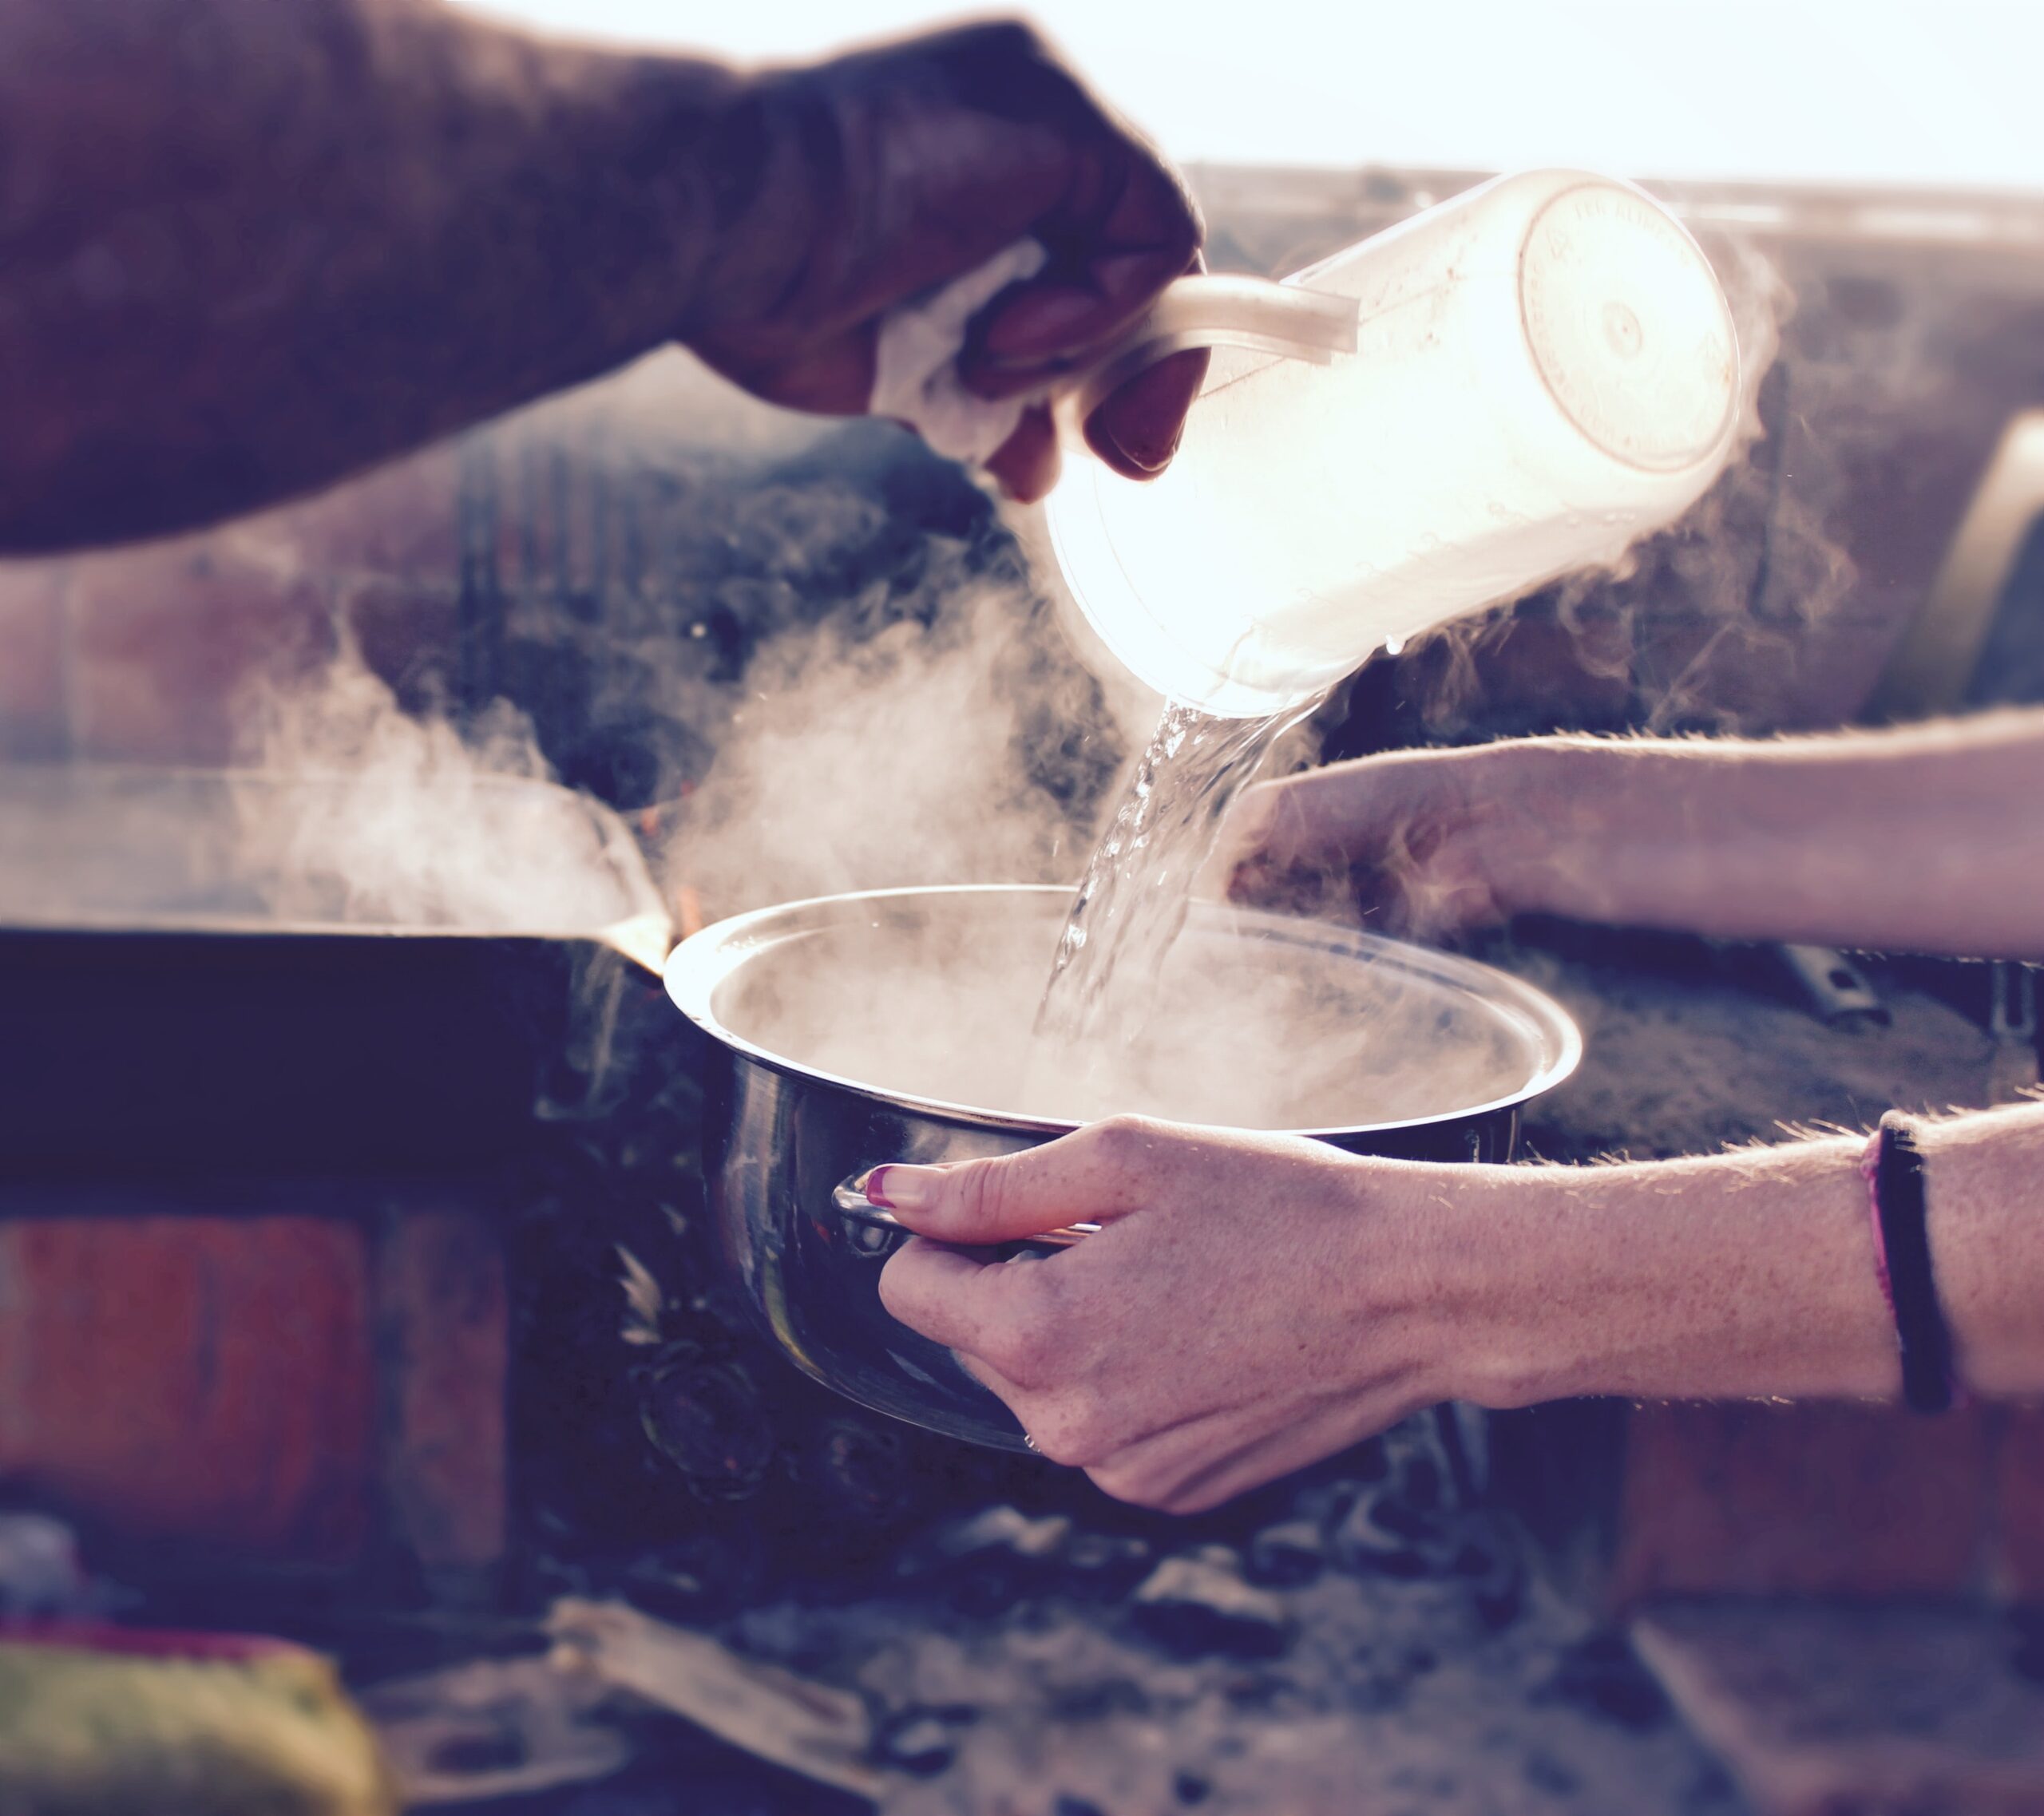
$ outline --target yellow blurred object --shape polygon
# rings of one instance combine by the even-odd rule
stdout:
[[[397,1797],[371,1729],[346,1695],[331,1664],[321,1656],[281,1642],[172,1637],[104,1628],[61,1627],[0,1632],[0,1816],[397,1816]]]

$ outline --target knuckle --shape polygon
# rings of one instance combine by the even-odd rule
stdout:
[[[1044,40],[1028,18],[1019,14],[1004,14],[987,19],[969,29],[990,49],[1018,56],[1041,56],[1045,48]]]
[[[1064,1320],[1069,1292],[1061,1279],[1055,1276],[1048,1260],[1017,1259],[1006,1264],[1002,1276],[1007,1300],[1017,1319],[1029,1327],[1050,1335],[1057,1335]]]
[[[1032,20],[1022,15],[1012,15],[996,22],[1004,32],[1005,45],[1012,56],[1035,63],[1046,63],[1061,67],[1063,61],[1048,39]]]
[[[1036,1343],[1032,1328],[1020,1308],[1008,1304],[983,1322],[974,1348],[984,1361],[1003,1377],[1020,1387],[1036,1386]]]
[[[1083,1468],[1087,1459],[1060,1432],[1053,1420],[1049,1421],[1039,1418],[1032,1422],[1030,1428],[1038,1453],[1046,1459],[1062,1467]],[[1045,1428],[1047,1422],[1050,1428],[1046,1434]]]
[[[1002,1374],[1019,1386],[1040,1389],[1054,1386],[1069,1370],[1071,1346],[1068,1342],[1062,1293],[1056,1284],[1046,1277],[1047,1266],[1041,1263],[1026,1263],[1008,1268],[1001,1321],[991,1335],[987,1359]]]
[[[1020,15],[1003,15],[957,27],[937,35],[935,46],[975,90],[1015,77],[1035,66],[1046,65],[1062,73],[1059,58],[1033,23]]]
[[[1112,1167],[1123,1168],[1135,1162],[1155,1143],[1159,1126],[1147,1118],[1123,1112],[1091,1125],[1087,1131],[1088,1145],[1097,1159]]]
[[[1125,1504],[1155,1511],[1165,1511],[1161,1498],[1165,1492],[1147,1472],[1139,1467],[1109,1462],[1087,1467],[1085,1472],[1101,1492]]]
[[[965,1177],[965,1200],[964,1209],[969,1229],[997,1228],[1012,1197],[1012,1169],[998,1162],[988,1162],[968,1168]]]
[[[1090,1467],[1106,1463],[1119,1447],[1119,1441],[1098,1405],[1083,1399],[1068,1403],[1058,1422],[1056,1434],[1063,1460],[1075,1466]]]
[[[1012,1318],[989,1337],[986,1358],[999,1372],[1020,1387],[1034,1389],[1051,1386],[1056,1371],[1057,1355],[1041,1324],[1021,1318]]]
[[[1103,1463],[1112,1453],[1096,1410],[1083,1399],[1066,1395],[1036,1407],[1029,1430],[1042,1454],[1063,1466],[1087,1469]]]
[[[1157,1485],[1151,1498],[1144,1504],[1153,1511],[1175,1517],[1184,1517],[1206,1511],[1216,1504],[1211,1495],[1191,1490],[1179,1484]]]

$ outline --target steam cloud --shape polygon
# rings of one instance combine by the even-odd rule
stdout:
[[[687,803],[668,870],[671,881],[694,887],[714,913],[852,890],[961,883],[1072,883],[1083,867],[1107,785],[1123,755],[1096,686],[1060,647],[1045,608],[1014,572],[977,572],[956,548],[934,550],[921,606],[866,635],[839,619],[789,631],[760,649],[747,671],[745,702],[729,715],[709,775]]]
[[[1856,577],[1851,560],[1823,528],[1832,498],[1816,475],[1799,470],[1794,488],[1785,485],[1784,431],[1789,413],[1812,400],[1787,398],[1778,356],[1796,300],[1773,263],[1750,243],[1721,234],[1705,241],[1731,309],[1743,361],[1739,438],[1721,479],[1677,526],[1634,544],[1616,570],[1584,572],[1547,590],[1525,605],[1503,605],[1444,627],[1412,645],[1401,670],[1429,735],[1449,741],[1550,729],[1554,712],[1570,710],[1550,698],[1501,698],[1491,656],[1531,613],[1554,622],[1572,660],[1587,677],[1608,683],[1606,711],[1634,729],[1737,730],[1770,727],[1785,715],[1784,693],[1811,629],[1832,612]],[[1828,471],[1836,466],[1835,450],[1820,464]]]
[[[268,912],[279,920],[496,932],[592,934],[650,908],[621,881],[608,823],[562,792],[521,785],[553,779],[528,719],[505,701],[495,702],[463,731],[443,716],[407,714],[346,638],[331,662],[311,675],[258,682],[248,694],[244,743],[253,770],[232,784],[240,875],[261,889]]]

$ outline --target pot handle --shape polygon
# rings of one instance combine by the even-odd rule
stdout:
[[[866,1169],[850,1177],[834,1189],[833,1201],[856,1245],[870,1253],[891,1245],[888,1239],[913,1233],[889,1210],[871,1201],[862,1189],[872,1169]],[[1068,1247],[1100,1230],[1098,1223],[1082,1222],[1060,1229],[1034,1234],[1026,1239],[1025,1246]]]

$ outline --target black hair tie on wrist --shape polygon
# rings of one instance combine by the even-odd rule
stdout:
[[[1923,1161],[1909,1121],[1898,1111],[1884,1114],[1864,1153],[1860,1169],[1869,1186],[1870,1209],[1880,1283],[1895,1324],[1899,1344],[1903,1399],[1908,1407],[1922,1414],[1942,1414],[1963,1400],[1954,1375],[1951,1338],[1937,1295],[1928,1241]]]

